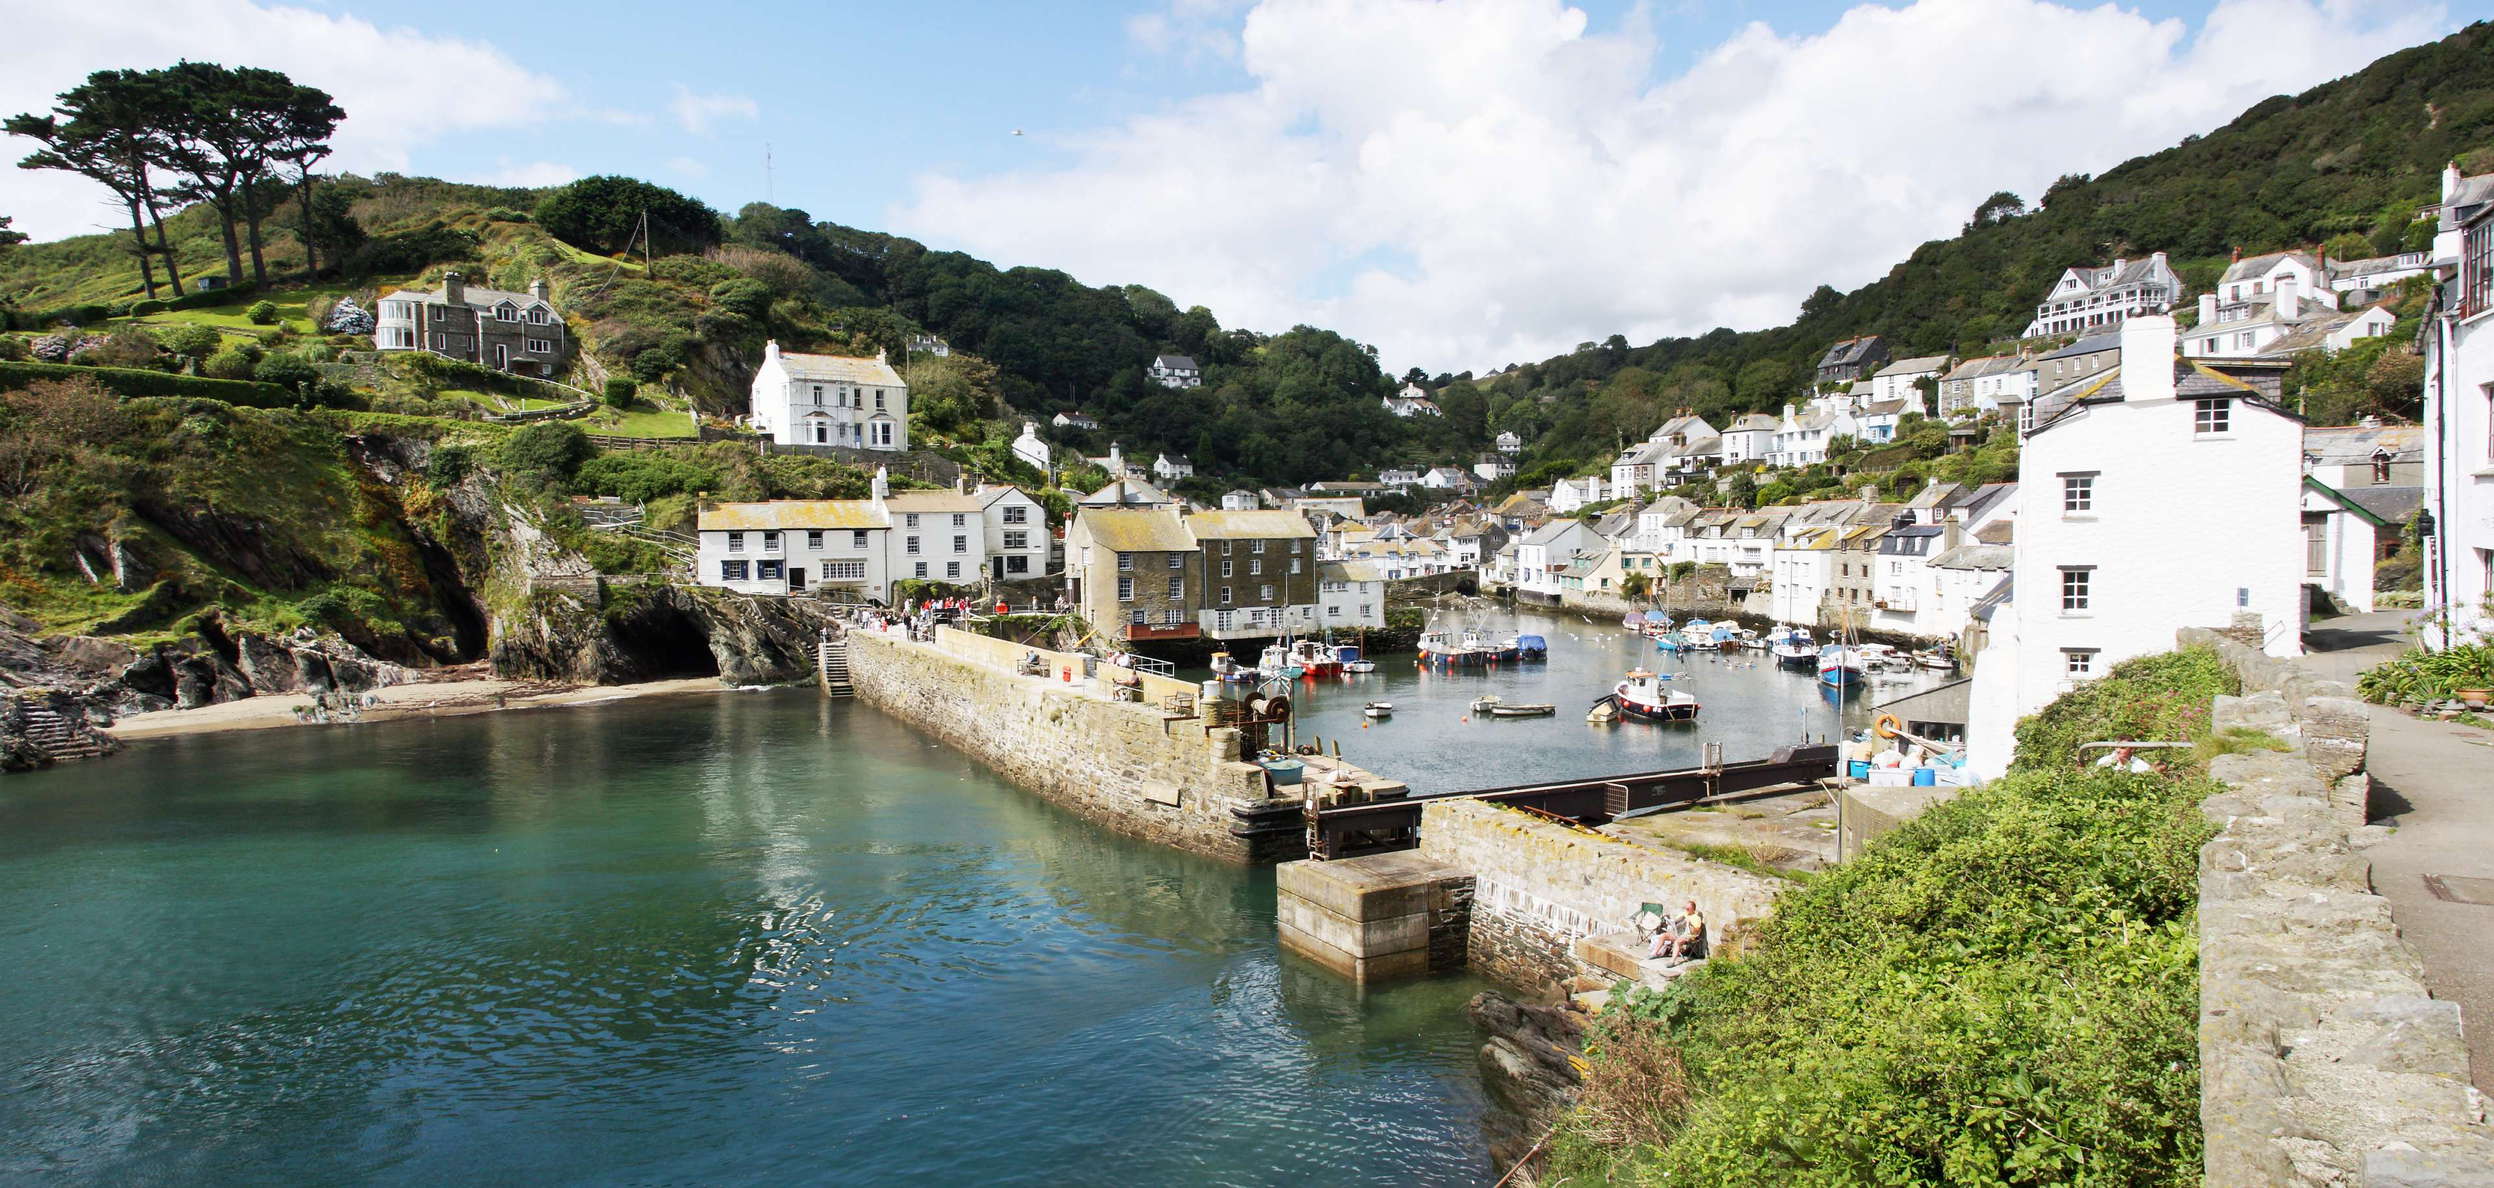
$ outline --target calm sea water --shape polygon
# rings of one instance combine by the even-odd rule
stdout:
[[[386,725],[283,730],[138,744],[118,758],[0,782],[0,1178],[186,1183],[719,1182],[1159,1184],[1462,1183],[1487,1179],[1474,1035],[1459,1007],[1480,984],[1448,977],[1365,995],[1275,949],[1272,878],[1103,834],[865,707],[788,690]],[[1582,722],[1475,725],[1506,740],[1546,728],[1583,742]]]
[[[1813,674],[1779,670],[1766,653],[1668,655],[1616,625],[1532,610],[1495,609],[1442,615],[1438,621],[1500,640],[1518,632],[1542,634],[1550,646],[1550,660],[1480,669],[1420,669],[1412,656],[1379,656],[1377,673],[1297,682],[1293,691],[1298,740],[1322,739],[1356,764],[1404,780],[1423,793],[1694,766],[1707,742],[1721,743],[1727,762],[1766,757],[1777,747],[1868,725],[1876,703],[1953,678],[1919,674],[1883,675],[1875,688],[1839,700],[1820,689]],[[1702,701],[1697,722],[1668,725],[1628,722],[1597,726],[1584,721],[1587,709],[1635,665],[1667,674]],[[1500,719],[1473,715],[1469,703],[1487,692],[1511,703],[1550,703],[1558,708],[1553,717]],[[1395,714],[1385,721],[1366,721],[1361,708],[1372,699],[1391,702]]]

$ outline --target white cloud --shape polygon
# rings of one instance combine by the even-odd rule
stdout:
[[[707,178],[711,171],[707,164],[697,159],[687,156],[676,156],[668,159],[664,164],[665,169],[672,174],[686,179],[697,180]]]
[[[1234,22],[1249,0],[1168,0],[1165,7],[1134,14],[1124,23],[1127,37],[1137,49],[1154,56],[1174,56],[1183,63],[1195,63],[1206,59],[1235,60],[1240,50]]]
[[[674,85],[674,97],[669,107],[677,121],[686,131],[698,134],[706,133],[712,123],[727,118],[757,119],[759,114],[758,104],[750,97],[728,94],[700,94],[679,83]]]
[[[538,161],[514,164],[509,158],[500,158],[496,169],[481,179],[483,184],[499,186],[535,188],[562,185],[582,176],[577,168],[568,164],[548,161]]]
[[[53,97],[99,68],[157,68],[185,58],[273,68],[332,93],[350,116],[339,128],[329,168],[356,171],[405,170],[413,149],[474,130],[526,124],[556,113],[566,98],[562,86],[520,66],[491,45],[376,26],[364,20],[320,11],[239,0],[185,0],[177,20],[152,0],[86,0],[75,4],[11,4],[5,20],[10,34],[0,40],[0,113],[45,110]],[[45,239],[79,233],[117,221],[99,187],[70,175],[10,170],[0,186],[0,212],[17,216],[18,227]],[[29,150],[27,141],[0,137],[9,161]]]
[[[2260,97],[2299,90],[2446,29],[2444,11],[2405,0],[2221,0],[2196,31],[2108,5],[2080,10],[2038,0],[1922,0],[1904,8],[1855,7],[1822,33],[1789,36],[1755,23],[1701,56],[1680,76],[1656,81],[1659,41],[1643,15],[1601,33],[1557,0],[1263,0],[1238,26],[1239,60],[1253,85],[1066,138],[1073,165],[975,178],[928,175],[889,217],[894,229],[1006,261],[1063,267],[1094,283],[1139,281],[1261,329],[1314,321],[1378,344],[1390,367],[1478,368],[1547,354],[1619,331],[1640,342],[1668,334],[1783,323],[1818,283],[1852,288],[1879,275],[1923,240],[1950,235],[1983,197],[2005,187],[2034,198],[2059,173],[2097,170],[2223,123]],[[1179,46],[1167,20],[1129,27],[1138,49]]]

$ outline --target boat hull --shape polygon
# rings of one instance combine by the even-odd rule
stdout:
[[[1694,704],[1664,705],[1658,706],[1646,705],[1623,698],[1615,702],[1620,714],[1635,720],[1654,722],[1686,722],[1695,720],[1699,707]]]

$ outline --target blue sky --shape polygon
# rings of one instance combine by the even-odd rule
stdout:
[[[161,65],[181,55],[275,67],[333,91],[350,112],[338,164],[527,185],[614,171],[691,191],[725,212],[766,196],[824,219],[898,232],[1009,264],[1058,266],[1093,284],[1141,282],[1261,330],[1314,321],[1378,344],[1390,365],[1477,369],[1624,332],[1632,338],[1782,322],[1814,284],[1860,285],[2001,187],[2032,195],[2061,171],[2096,170],[2218,124],[2265,95],[2304,88],[2456,26],[2445,5],[2414,0],[2163,0],[2117,7],[2029,0],[1634,4],[1603,0],[1153,0],[951,4],[618,3],[590,6],[449,0],[411,7],[338,0],[182,0],[179,27],[151,0],[0,0],[0,108],[26,110],[94,68]],[[111,218],[73,178],[0,175],[0,211],[43,238],[85,231]]]

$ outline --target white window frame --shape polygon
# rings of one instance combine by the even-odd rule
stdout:
[[[2065,566],[2059,568],[2059,595],[2061,614],[2068,616],[2089,614],[2092,610],[2093,578],[2094,566]]]

